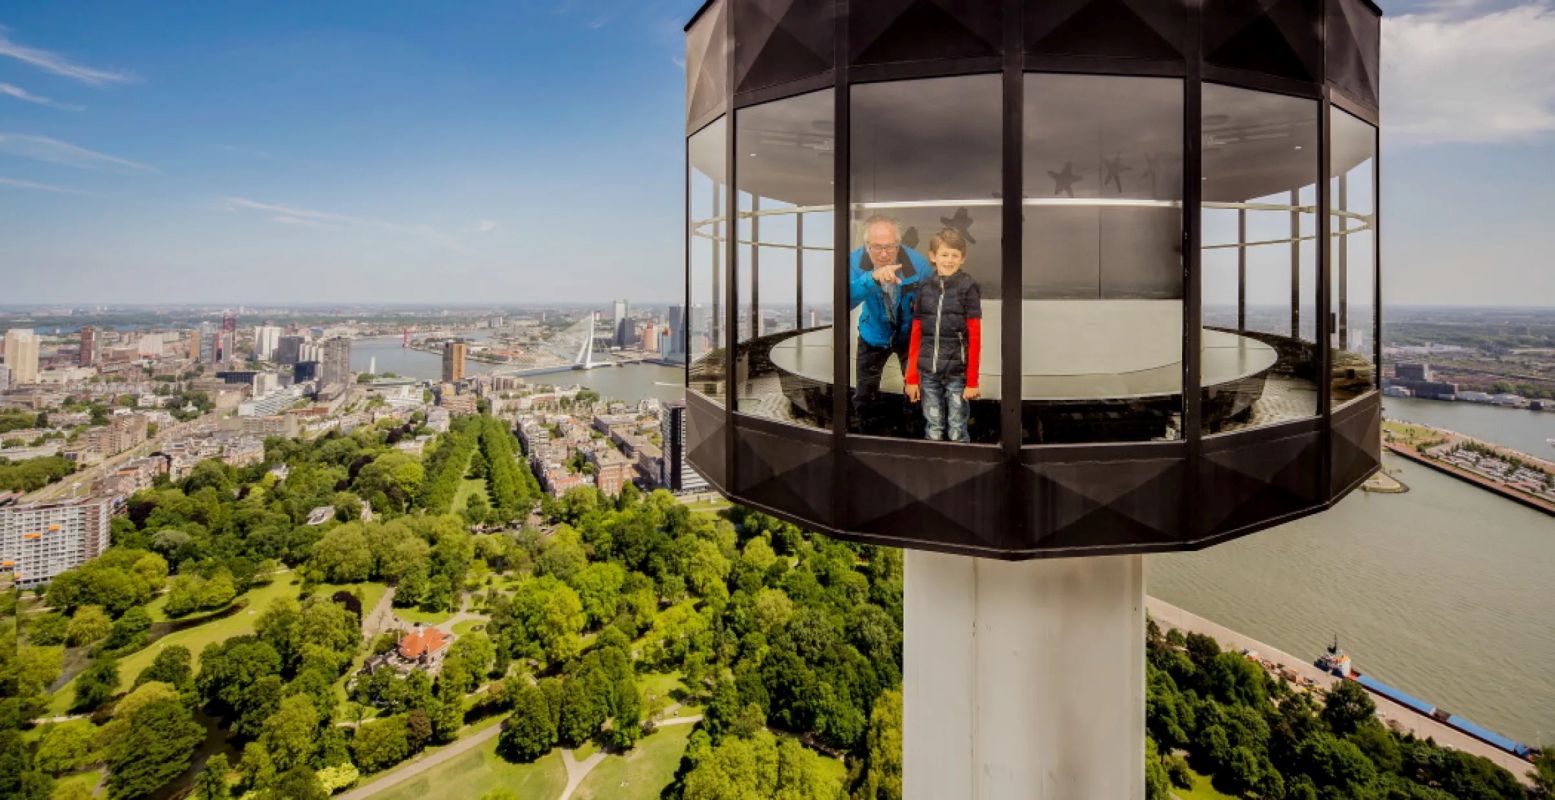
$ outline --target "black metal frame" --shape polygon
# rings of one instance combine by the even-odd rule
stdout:
[[[725,399],[722,404],[688,391],[688,424],[718,419],[722,464],[693,462],[717,489],[740,503],[844,539],[1005,559],[1195,550],[1326,509],[1357,487],[1380,465],[1380,396],[1376,389],[1336,410],[1330,395],[1332,221],[1330,217],[1331,108],[1338,107],[1377,128],[1378,108],[1338,89],[1326,47],[1335,5],[1347,4],[1381,16],[1370,0],[1313,0],[1324,75],[1314,83],[1246,64],[1216,63],[1205,50],[1204,21],[1212,13],[1248,13],[1257,0],[1171,0],[1186,18],[1182,60],[1138,59],[1077,51],[1073,56],[1027,53],[1025,11],[1042,0],[1003,0],[1001,55],[850,65],[849,16],[873,0],[709,0],[686,28],[719,2],[727,4],[722,17],[728,95],[717,111],[687,122],[697,129],[727,114],[723,336]],[[739,346],[738,173],[736,116],[742,108],[831,88],[834,106],[833,353],[848,353],[848,285],[851,86],[865,83],[974,74],[1000,74],[1003,82],[1002,280],[1007,287],[1022,283],[1023,83],[1028,71],[1181,78],[1183,82],[1183,288],[1182,427],[1186,438],[1172,442],[1023,445],[1018,370],[1002,370],[1001,437],[997,447],[880,438],[848,433],[848,359],[834,358],[831,430],[802,428],[736,411],[734,361]],[[1316,247],[1316,293],[1317,416],[1207,437],[1200,424],[1202,87],[1206,81],[1314,100],[1319,114]],[[832,14],[830,68],[746,91],[737,90],[735,21],[743,6],[762,3],[800,10],[810,6]],[[1373,233],[1373,369],[1381,373],[1381,237]],[[1021,317],[1012,314],[1000,331],[1004,361],[1021,364]],[[1372,171],[1374,213],[1380,212],[1380,153]],[[684,330],[690,334],[690,241]],[[787,471],[771,464],[785,460],[803,465]],[[801,290],[795,312],[803,315]]]

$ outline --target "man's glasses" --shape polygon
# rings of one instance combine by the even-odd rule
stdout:
[[[893,243],[891,244],[870,244],[866,245],[867,250],[872,253],[885,253],[894,251],[899,248],[899,244]]]

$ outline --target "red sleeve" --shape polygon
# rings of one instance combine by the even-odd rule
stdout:
[[[981,318],[974,317],[967,320],[968,336],[967,371],[966,388],[978,388],[980,364]]]
[[[908,356],[904,380],[907,385],[917,385],[919,381],[918,363],[921,345],[921,320],[916,320],[912,323]]]

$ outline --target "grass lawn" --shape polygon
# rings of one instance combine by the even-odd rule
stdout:
[[[345,591],[351,593],[360,593],[362,604],[362,612],[364,616],[370,613],[382,597],[388,588],[384,582],[361,582],[359,583],[324,583],[316,584],[313,589],[313,594],[327,599],[339,591]]]
[[[668,673],[647,673],[637,676],[645,709],[651,705],[653,698],[658,697],[664,698],[663,704],[664,708],[676,701],[672,694],[685,692],[685,687],[682,682],[680,672]]]
[[[411,624],[418,623],[425,625],[436,625],[446,621],[454,615],[454,611],[428,612],[415,608],[394,608],[393,613],[406,622]]]
[[[484,793],[496,789],[505,789],[524,799],[555,800],[566,786],[566,774],[559,751],[554,751],[530,764],[516,764],[505,761],[495,753],[497,741],[495,737],[480,746],[373,796],[374,800],[426,800],[430,798],[480,798]]]
[[[483,631],[487,623],[485,620],[466,620],[453,625],[453,633],[457,636],[463,636],[477,631],[478,629]]]
[[[623,755],[609,755],[590,772],[573,796],[577,800],[656,800],[673,778],[685,749],[693,725],[677,725],[656,732],[641,740],[634,749]]]
[[[478,479],[462,478],[451,505],[451,512],[459,513],[466,509],[469,498],[477,492],[487,493],[486,479]]]
[[[252,633],[255,621],[272,600],[285,597],[296,598],[299,589],[290,575],[282,575],[270,584],[253,589],[243,595],[247,602],[247,606],[231,616],[170,634],[119,661],[120,687],[127,691],[141,671],[148,667],[163,648],[173,645],[181,645],[189,649],[193,656],[196,669],[201,650],[206,646],[236,636]],[[58,715],[66,714],[74,697],[74,678],[51,696],[50,713]]]
[[[67,784],[81,784],[89,790],[96,788],[105,776],[104,772],[98,770],[79,772],[61,777],[55,787],[56,792],[60,791]]]
[[[709,513],[716,513],[725,509],[730,508],[732,504],[726,500],[713,500],[711,501],[698,501],[686,504],[687,508],[694,512]]]
[[[1234,796],[1225,794],[1214,789],[1209,778],[1189,769],[1194,785],[1192,789],[1185,790],[1174,786],[1170,787],[1172,794],[1182,800],[1237,800]]]

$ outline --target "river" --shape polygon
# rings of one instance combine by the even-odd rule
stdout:
[[[1336,634],[1361,670],[1436,704],[1524,742],[1555,744],[1555,627],[1549,620],[1555,605],[1555,523],[1547,516],[1418,465],[1391,458],[1387,463],[1413,491],[1392,495],[1356,492],[1329,512],[1200,552],[1148,557],[1148,591],[1169,602],[1293,654],[1316,657]],[[1544,438],[1555,436],[1555,415],[1464,403],[1387,398],[1386,414],[1446,428],[1545,456]],[[682,370],[650,364],[534,377],[533,382],[581,383],[608,397],[633,401],[645,396],[679,398]],[[356,340],[353,345],[353,369],[363,370],[374,356],[379,370],[422,379],[437,379],[441,360],[436,354],[400,348],[398,338]],[[491,366],[470,362],[470,372],[490,372]]]
[[[582,385],[599,393],[601,397],[635,402],[646,397],[668,400],[683,398],[684,372],[681,368],[650,364],[633,364],[628,366],[579,371],[568,371],[525,377],[528,382],[541,385]],[[371,337],[352,340],[351,369],[364,373],[374,361],[378,373],[393,373],[401,376],[423,380],[438,380],[441,375],[441,356],[436,353],[402,347],[400,337]],[[495,365],[469,360],[465,371],[472,375],[487,374],[496,369]],[[481,336],[466,336],[477,339]]]

